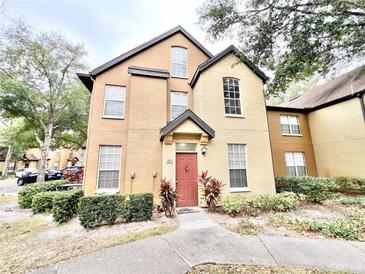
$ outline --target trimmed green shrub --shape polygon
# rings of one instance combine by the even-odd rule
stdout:
[[[56,191],[58,186],[67,183],[67,181],[63,180],[54,180],[56,181],[47,182],[43,182],[31,184],[25,186],[19,191],[18,196],[18,202],[21,208],[31,208],[33,196],[37,194],[38,193],[50,191]]]
[[[337,188],[336,190],[340,192],[360,192],[365,193],[365,179],[363,178],[350,177],[346,177],[342,176],[343,177],[336,177],[334,178]]]
[[[48,191],[46,192],[42,192],[38,193],[33,196],[31,208],[32,208],[33,213],[50,212],[53,206],[53,199],[58,192],[59,194],[59,191]]]
[[[106,224],[111,225],[115,222],[118,217],[125,219],[127,214],[126,211],[126,196],[116,195],[102,195],[98,196],[89,196],[81,198],[78,207],[78,213],[81,225],[88,229],[96,227],[97,225]]]
[[[279,176],[275,178],[277,192],[293,192],[297,194],[304,194],[309,201],[320,202],[329,198],[333,195],[331,192],[337,188],[335,181],[331,178],[320,177],[302,176]]]
[[[142,221],[146,220],[151,219],[153,210],[153,194],[151,193],[141,193],[139,194],[133,194],[128,196],[127,201],[127,215],[126,217],[127,221]]]
[[[227,197],[224,201],[224,211],[231,216],[235,216],[240,213],[244,213],[248,215],[255,216],[260,212],[271,211],[275,211],[280,212],[293,210],[298,208],[300,201],[298,196],[291,192],[283,192],[285,193],[273,194],[265,194],[257,195],[250,197],[245,197],[237,195],[231,195]]]
[[[65,191],[61,191],[56,194],[53,199],[53,206],[52,210],[53,218],[57,223],[64,223],[68,221],[77,213],[77,209],[80,198],[83,196],[83,191],[81,190],[76,189],[76,190]]]

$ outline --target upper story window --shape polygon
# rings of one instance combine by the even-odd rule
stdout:
[[[187,50],[186,48],[178,47],[172,47],[171,52],[171,76],[182,77],[188,77],[187,70]]]
[[[125,87],[119,86],[110,85],[106,85],[105,87],[104,104],[104,109],[103,116],[105,117],[120,118],[124,118],[125,95],[125,91],[126,91]]]
[[[281,126],[283,135],[299,135],[301,134],[299,122],[299,117],[294,115],[281,115],[280,118]]]
[[[230,78],[224,78],[223,81],[224,96],[225,114],[228,115],[235,115],[240,116],[242,115],[240,94],[239,81],[238,79]]]
[[[287,171],[287,175],[292,176],[306,176],[307,174],[305,160],[304,152],[285,152],[285,156]]]
[[[171,120],[173,120],[186,110],[187,110],[188,106],[188,94],[184,92],[171,92]]]

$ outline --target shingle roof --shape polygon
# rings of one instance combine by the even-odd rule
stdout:
[[[26,160],[33,161],[37,161],[39,160],[34,154],[30,153],[26,153],[25,155],[24,153],[23,159]]]
[[[209,139],[211,139],[215,137],[215,131],[210,127],[199,117],[193,112],[189,109],[185,111],[164,127],[161,129],[160,134],[160,141],[163,141],[164,137],[169,133],[188,119],[192,121],[204,131],[208,135]]]
[[[254,64],[239,50],[233,45],[231,45],[216,55],[212,57],[203,63],[199,65],[195,73],[194,74],[190,84],[193,88],[194,87],[200,75],[203,71],[211,66],[223,58],[227,55],[231,53],[234,53],[239,58],[249,67],[250,67],[253,72],[261,78],[264,83],[269,79],[265,74],[263,71],[262,71]]]
[[[296,98],[291,101],[279,105],[283,107],[300,108],[316,108],[320,106],[341,101],[341,99],[349,98],[353,97],[357,94],[361,93],[365,91],[365,64],[322,84],[315,87],[305,92],[300,96]]]

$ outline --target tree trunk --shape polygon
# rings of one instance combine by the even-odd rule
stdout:
[[[11,155],[11,148],[9,145],[6,158],[4,164],[2,174],[4,176],[6,176],[8,172],[8,168],[10,163]]]
[[[47,167],[48,163],[48,155],[51,142],[51,139],[53,126],[52,124],[48,126],[47,130],[45,130],[45,135],[44,140],[40,148],[41,150],[41,155],[39,171],[38,173],[37,182],[41,182],[45,181],[45,171]]]

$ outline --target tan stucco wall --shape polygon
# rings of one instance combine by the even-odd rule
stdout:
[[[189,40],[183,34],[177,33],[146,50],[120,64],[115,66],[96,77],[91,98],[86,158],[85,163],[85,172],[84,189],[87,196],[95,193],[96,189],[98,166],[98,151],[100,145],[122,145],[122,155],[120,181],[120,192],[124,193],[148,191],[154,190],[156,198],[162,170],[162,144],[159,140],[159,131],[170,118],[170,91],[179,91],[188,92],[189,105],[192,109],[193,101],[192,90],[188,84],[198,65],[209,58]],[[188,79],[172,78],[165,80],[135,76],[130,76],[127,71],[130,65],[168,70],[171,71],[171,47],[177,45],[188,49]],[[104,88],[106,84],[121,85],[126,87],[125,116],[123,120],[102,119],[104,96]],[[131,175],[134,171],[136,175],[131,184]],[[151,176],[156,172],[156,177]]]
[[[359,100],[357,97],[310,113],[308,116],[316,161],[318,174],[320,176],[354,176],[365,177],[365,123],[363,118]]]
[[[304,152],[306,161],[307,175],[313,176],[317,176],[316,164],[313,149],[312,143],[311,134],[308,122],[307,114],[303,113],[288,112],[280,111],[267,111],[268,123],[270,134],[270,139],[272,152],[274,172],[275,176],[287,175],[286,165],[285,158],[285,152]],[[294,115],[299,117],[300,128],[302,136],[288,136],[282,135],[281,125],[280,120],[280,115]]]
[[[229,195],[228,144],[246,144],[247,162],[248,188],[252,191],[244,193],[248,194],[267,193],[275,193],[275,188],[270,145],[262,80],[255,74],[244,64],[237,64],[237,59],[232,53],[202,73],[194,89],[194,111],[201,118],[211,127],[215,130],[216,135],[214,139],[210,140],[207,146],[208,150],[206,154],[203,158],[199,166],[199,173],[202,170],[208,170],[211,175],[220,178],[224,183],[224,195]],[[226,117],[224,109],[223,77],[234,77],[240,80],[241,103],[244,117],[238,118]]]

